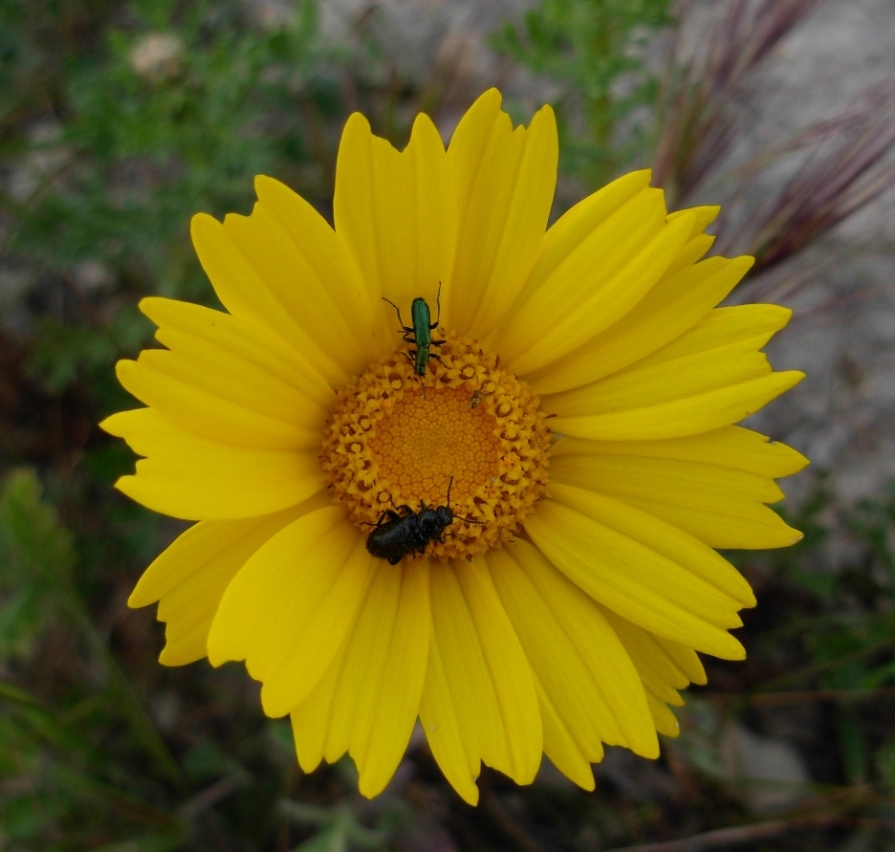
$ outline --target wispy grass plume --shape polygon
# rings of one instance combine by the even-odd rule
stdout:
[[[755,228],[747,251],[756,257],[755,272],[767,271],[804,249],[846,218],[871,203],[895,183],[895,165],[885,156],[895,147],[895,77],[868,90],[854,104],[833,119],[819,123],[798,136],[788,147],[807,147],[808,154],[777,196],[765,206],[765,211],[750,216]]]
[[[683,35],[692,23],[710,12],[705,5],[686,0],[681,10],[681,22],[669,54],[670,68],[661,98],[660,135],[654,160],[654,179],[679,205],[696,190],[723,162],[740,130],[742,115],[731,107],[741,89],[760,67],[780,41],[825,0],[729,0],[718,18],[688,57]]]

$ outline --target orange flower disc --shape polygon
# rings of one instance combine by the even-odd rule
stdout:
[[[351,520],[360,525],[376,524],[385,512],[400,507],[447,506],[458,516],[445,533],[445,541],[430,543],[426,554],[447,559],[477,554],[513,538],[530,509],[545,495],[548,478],[547,452],[552,440],[537,396],[493,355],[483,351],[477,342],[448,333],[445,344],[437,349],[442,361],[430,360],[424,376],[415,374],[406,348],[385,355],[338,392],[338,401],[326,431],[322,457],[323,468],[336,498],[348,509]]]

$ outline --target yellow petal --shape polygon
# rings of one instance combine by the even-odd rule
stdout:
[[[655,458],[626,455],[587,454],[578,456],[566,455],[555,458],[551,464],[551,480],[613,495],[699,538],[711,547],[728,548],[782,546],[800,540],[801,534],[786,525],[779,516],[764,504],[777,502],[784,496],[778,485],[769,477],[733,468],[669,458]]]
[[[143,350],[137,361],[123,360],[116,365],[116,375],[125,389],[182,429],[215,442],[251,449],[274,450],[297,450],[319,445],[321,431],[326,420],[326,411],[301,394],[287,388],[261,371],[247,369],[233,372],[231,381],[227,383],[227,374],[216,365],[209,365],[173,352],[162,350]],[[256,381],[246,380],[254,372]]]
[[[659,280],[689,236],[693,219],[685,217],[667,222],[662,192],[647,188],[633,198],[585,239],[531,295],[525,302],[512,310],[496,339],[495,346],[512,364],[518,373],[523,374],[543,367],[571,352],[616,322],[633,308]]]
[[[715,237],[707,234],[698,234],[685,243],[666,271],[665,277],[670,277],[695,264],[703,258],[715,242]]]
[[[341,674],[347,648],[347,641],[341,648],[318,684],[304,701],[291,711],[290,717],[298,762],[304,772],[309,773],[315,770],[325,758],[330,762],[335,762],[345,754],[349,747],[351,717],[349,708],[345,708],[340,698],[337,702],[336,693],[340,688]]]
[[[715,221],[721,210],[720,205],[705,205],[700,207],[687,208],[673,212],[668,214],[668,219],[672,220],[692,214],[691,218],[693,223],[693,227],[691,233],[691,239],[701,234],[711,223]]]
[[[528,128],[513,128],[509,116],[500,110],[501,94],[492,88],[478,99],[459,122],[446,154],[457,205],[456,253],[450,286],[445,286],[444,301],[452,323],[466,335],[481,339],[501,322],[523,286],[543,240],[555,188],[558,148],[555,118],[550,106],[543,107],[533,118]]]
[[[427,674],[419,713],[434,756],[451,784],[465,800],[474,802],[478,795],[474,783],[482,760],[522,784],[533,781],[542,753],[543,733],[532,671],[482,560],[475,560],[432,565],[431,588],[433,626]]]
[[[747,581],[726,559],[697,539],[663,521],[632,508],[626,502],[601,494],[587,497],[589,486],[575,487],[567,468],[555,474],[554,483],[561,486],[557,493],[571,506],[587,512],[611,528],[644,544],[656,552],[681,565],[737,603],[735,608],[756,606],[756,599]],[[776,489],[776,484],[769,480],[757,485]],[[680,493],[686,490],[686,485],[680,483]],[[736,616],[732,626],[740,624]],[[711,621],[713,614],[707,613],[706,617]],[[654,483],[660,478],[657,473]],[[588,462],[586,457],[581,463]]]
[[[305,328],[314,324],[317,316],[322,324],[315,339],[329,347],[336,343],[332,333],[336,328],[349,351],[355,350],[360,356],[360,365],[364,364],[368,356],[366,346],[377,332],[376,321],[381,307],[375,292],[366,286],[363,278],[337,234],[310,204],[284,184],[272,178],[262,175],[256,177],[254,185],[259,201],[255,211],[264,214],[262,220],[269,228],[271,240],[283,249],[276,275],[282,276],[285,268],[287,277],[281,283],[284,292],[296,293],[295,309]]]
[[[596,440],[656,440],[697,434],[735,423],[763,408],[766,404],[804,379],[804,373],[797,371],[783,371],[751,379],[732,385],[653,405],[601,414],[559,417],[551,420],[551,429],[559,434]]]
[[[325,220],[306,202],[283,186],[295,204],[285,204],[279,196],[275,204],[257,203],[249,217],[230,213],[224,218],[223,229],[231,244],[275,298],[280,310],[312,341],[350,374],[362,368],[368,359],[367,340],[373,328],[374,314],[368,290],[340,241]],[[266,191],[277,182],[268,178],[260,180],[260,186]]]
[[[660,458],[682,461],[689,461],[750,472],[766,477],[776,478],[788,476],[802,470],[809,462],[802,454],[782,443],[771,441],[765,436],[740,426],[728,426],[717,430],[696,435],[657,441],[594,441],[570,438],[559,441],[551,450],[552,459],[562,455],[586,455],[590,454]]]
[[[595,790],[595,783],[589,759],[585,755],[545,693],[542,686],[536,681],[536,685],[544,733],[544,752],[558,770],[583,789],[590,791]],[[603,756],[601,747],[599,754],[592,762],[599,762]]]
[[[702,685],[707,684],[707,677],[703,666],[696,652],[685,646],[663,637],[653,635],[653,639],[661,646],[663,650],[691,683]]]
[[[431,627],[427,563],[417,561],[394,567],[379,561],[347,642],[318,688],[291,715],[300,764],[309,772],[324,757],[333,762],[347,750],[355,760],[360,776],[360,793],[371,798],[384,790],[405,752],[418,714],[425,673]]]
[[[668,656],[662,646],[653,635],[606,609],[606,616],[628,653],[647,691],[665,703],[679,706],[684,703],[677,691],[687,687],[690,682],[672,658]]]
[[[551,465],[551,479],[624,497],[632,496],[718,507],[728,504],[774,503],[783,498],[783,493],[772,478],[734,469],[685,460],[592,453],[578,456],[564,455],[555,458]]]
[[[725,297],[742,278],[754,262],[749,257],[730,260],[716,257],[664,276],[648,294],[618,322],[563,358],[526,377],[535,392],[541,394],[554,393],[587,384],[614,373],[631,365],[675,339],[698,322],[706,313]]]
[[[692,396],[766,375],[772,371],[766,356],[758,351],[778,329],[786,324],[792,311],[770,305],[750,305],[712,311],[692,329],[661,349],[624,370],[594,383],[562,393],[545,396],[542,403],[547,410],[566,417],[634,409]]]
[[[360,775],[359,787],[362,794],[371,797],[382,791],[392,776],[404,753],[418,715],[426,668],[431,622],[428,566],[424,563],[411,563],[398,571],[379,561],[379,585],[372,588],[351,641],[343,675],[364,688],[355,690],[354,715],[350,752],[357,764]],[[385,601],[394,601],[395,613],[390,621],[383,616],[388,610]]]
[[[565,485],[551,484],[552,499],[543,501],[525,521],[525,529],[550,561],[593,598],[627,619],[652,632],[726,659],[743,659],[744,653],[741,644],[722,628],[740,623],[735,613],[740,605],[701,576],[703,563],[681,564],[673,558],[688,545],[682,538],[672,539],[672,529],[609,498]],[[700,553],[696,547],[688,547],[687,553]]]
[[[453,666],[449,669],[433,635],[430,639],[426,676],[420,708],[420,717],[432,754],[447,780],[464,801],[471,805],[478,804],[479,792],[475,782],[481,770],[481,750],[478,744],[475,721],[463,701],[475,700],[464,681],[451,681]]]
[[[658,732],[673,738],[680,734],[680,725],[673,713],[666,705],[650,693],[648,693],[647,698],[654,724]]]
[[[634,367],[584,387],[544,397],[542,401],[544,409],[561,417],[572,418],[585,414],[601,414],[642,409],[728,387],[767,375],[771,372],[771,367],[765,355],[747,344],[733,344],[726,347],[659,363]]]
[[[669,277],[699,261],[711,247],[715,240],[713,236],[703,233],[706,227],[714,221],[721,210],[720,206],[703,206],[684,209],[669,214],[668,218],[670,222],[679,217],[690,216],[693,226],[689,239],[684,244],[666,272],[665,277]]]
[[[215,564],[232,561],[241,565],[269,535],[263,536],[256,542],[256,534],[261,535],[270,524],[279,522],[283,525],[295,517],[295,508],[277,514],[233,521],[212,522],[202,521],[190,527],[173,541],[145,570],[128,599],[128,607],[137,608],[153,604],[173,592],[193,574],[205,570],[215,573],[223,573],[228,570]]]
[[[304,304],[299,287],[280,292],[278,281],[268,281],[245,256],[230,234],[233,225],[226,227],[208,214],[198,214],[191,220],[191,235],[198,257],[220,300],[230,313],[275,334],[288,343],[331,385],[343,385],[350,375],[362,365],[355,363],[356,354],[353,349],[341,351],[328,345],[327,327],[307,328],[301,310]]]
[[[209,629],[221,598],[229,582],[250,556],[273,535],[320,500],[313,498],[299,506],[271,515],[232,521],[202,521],[185,531],[147,568],[128,600],[129,607],[140,607],[159,601],[158,619],[166,623],[166,643],[159,660],[166,665],[182,665],[205,657]]]
[[[351,252],[367,283],[367,289],[378,300],[377,315],[391,330],[396,325],[393,309],[380,301],[379,296],[386,296],[403,310],[407,321],[410,302],[420,295],[429,301],[435,318],[435,299],[440,281],[447,284],[450,277],[456,228],[456,215],[444,146],[436,128],[427,116],[420,114],[416,119],[408,147],[400,153],[385,140],[374,136],[366,119],[356,112],[348,120],[340,144],[336,174],[334,210],[337,233]]]
[[[669,558],[684,565],[743,606],[752,607],[757,602],[747,582],[729,562],[696,538],[655,517],[645,517],[641,511],[630,509],[628,497],[646,494],[651,499],[675,499],[684,504],[697,503],[701,505],[732,506],[732,512],[743,506],[748,508],[783,496],[773,480],[730,469],[709,467],[696,463],[628,457],[591,455],[562,457],[551,465],[551,482],[573,487],[576,495],[579,489],[598,492],[605,497],[599,499],[602,520],[614,528],[635,536]]]
[[[646,366],[683,358],[695,354],[722,350],[735,343],[759,349],[765,345],[775,333],[787,325],[792,314],[790,309],[768,304],[750,304],[732,307],[716,308],[700,320],[693,328],[638,363],[636,367]]]
[[[108,433],[123,438],[138,455],[148,457],[137,461],[135,475],[122,476],[116,483],[116,487],[131,498],[153,510],[188,520],[220,520],[251,517],[275,512],[300,503],[323,488],[324,482],[315,450],[291,451],[254,450],[211,441],[184,430],[166,419],[153,409],[146,408],[117,413],[99,424]]]
[[[656,731],[669,737],[677,737],[680,733],[680,725],[668,705],[679,707],[685,702],[676,690],[685,688],[690,682],[686,675],[677,663],[677,657],[668,652],[666,645],[673,644],[633,624],[610,610],[605,610],[606,616],[631,658],[646,689],[646,699]],[[701,664],[698,671],[703,674]],[[683,646],[676,646],[684,651]]]
[[[651,171],[646,169],[624,175],[598,190],[566,211],[548,230],[541,245],[541,249],[531,273],[520,295],[520,301],[525,300],[566,261],[570,254],[600,226],[633,198],[641,194],[649,185]]]
[[[579,588],[565,577],[532,546],[520,540],[510,549],[490,551],[487,555],[487,563],[496,587],[533,670],[545,693],[584,755],[593,761],[599,760],[602,750],[600,741],[615,745],[625,745],[644,757],[658,757],[658,746],[640,678],[622,644],[596,604]]]
[[[208,641],[208,658],[215,667],[229,660],[245,660],[250,674],[262,683],[262,702],[267,715],[282,716],[301,703],[320,681],[341,646],[353,622],[371,572],[371,557],[366,553],[363,536],[351,529],[339,507],[327,507],[300,517],[275,535],[248,560],[227,588],[213,622]]]
[[[710,547],[720,549],[766,549],[790,546],[803,539],[802,533],[787,525],[781,517],[769,507],[758,504],[731,506],[716,508],[709,505],[697,507],[670,503],[639,497],[625,497],[625,502],[669,523],[706,543]]]
[[[258,371],[319,405],[330,405],[333,391],[320,374],[290,346],[275,335],[255,324],[222,312],[196,305],[166,298],[149,297],[140,300],[139,309],[158,326],[155,336],[166,347],[194,361],[201,361],[209,367],[242,377],[251,382],[258,380]]]
[[[284,716],[304,700],[319,682],[351,628],[357,609],[366,591],[370,572],[370,561],[359,537],[351,554],[341,558],[347,559],[345,569],[330,580],[329,589],[303,584],[298,593],[308,597],[298,605],[284,610],[277,631],[265,627],[263,644],[253,643],[246,658],[249,673],[263,682],[261,698],[265,713],[272,717]],[[280,654],[268,647],[279,640],[285,644],[284,653]],[[332,537],[346,538],[344,529]],[[287,549],[285,545],[280,554],[281,559]],[[299,624],[297,628],[289,629],[293,624]]]

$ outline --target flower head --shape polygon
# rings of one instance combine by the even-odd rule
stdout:
[[[767,505],[783,497],[774,480],[804,467],[802,455],[734,424],[801,380],[799,372],[774,373],[760,349],[788,321],[789,311],[769,304],[715,308],[752,265],[750,258],[703,258],[713,241],[704,232],[718,208],[697,208],[669,214],[645,171],[628,174],[582,201],[547,229],[556,176],[557,142],[553,113],[545,106],[526,128],[513,128],[495,90],[485,93],[461,120],[446,151],[432,121],[420,114],[403,153],[375,136],[359,114],[348,119],[338,157],[333,229],[311,206],[275,179],[257,178],[258,202],[250,216],[195,216],[191,233],[199,256],[226,313],[157,297],[141,302],[164,346],[118,364],[119,380],[147,407],[112,415],[102,426],[144,456],[117,487],[151,509],[197,522],[152,563],[130,598],[132,607],[159,602],[159,618],[168,624],[162,663],[244,660],[268,714],[292,718],[299,763],[306,771],[350,753],[368,797],[384,789],[400,761],[418,717],[443,774],[472,803],[482,761],[524,784],[533,780],[543,753],[580,786],[593,789],[592,767],[608,743],[657,757],[657,731],[674,737],[679,690],[706,679],[696,651],[727,659],[743,659],[744,649],[728,631],[755,600],[746,580],[714,549],[779,547],[800,539]]]

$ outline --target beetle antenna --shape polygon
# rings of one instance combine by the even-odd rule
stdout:
[[[478,525],[486,525],[485,522],[478,521],[464,517],[465,516],[456,515],[454,516],[467,523]],[[454,477],[451,475],[449,482],[446,505],[450,509],[450,494],[453,481]]]
[[[433,328],[437,328],[440,323],[440,310],[441,312],[440,303],[440,295],[443,282],[439,281],[436,303],[437,304],[438,314]]]
[[[392,306],[396,311],[397,316],[399,321],[399,325],[400,325],[403,331],[404,325],[400,310],[398,306],[393,302],[386,297],[382,297],[382,300],[386,302]]]

